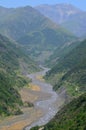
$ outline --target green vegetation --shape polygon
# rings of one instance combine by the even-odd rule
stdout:
[[[70,103],[64,106],[56,115],[51,121],[44,126],[43,125],[43,130],[85,130],[86,128],[86,109],[85,111],[86,107],[86,93],[83,94],[77,98],[73,99]],[[41,127],[37,126],[31,129],[32,130],[39,130],[39,128]]]
[[[0,32],[6,36],[13,39],[22,45],[28,53],[30,55],[36,60],[38,60],[39,57],[44,55],[44,56],[45,60],[46,59],[48,58],[45,56],[45,52],[49,54],[47,56],[48,56],[53,52],[56,47],[60,46],[67,42],[69,42],[75,39],[76,39],[76,37],[68,32],[63,28],[62,28],[51,21],[47,18],[45,17],[32,7],[26,6],[27,7],[23,7],[14,9],[1,8],[1,13],[0,15],[3,15],[2,19],[0,19]],[[41,61],[43,60],[40,57]],[[4,11],[4,15],[3,13]],[[45,47],[46,45],[46,49]]]
[[[46,125],[45,125],[43,130],[85,130],[86,128],[86,109],[85,111],[86,107],[86,93],[84,94],[70,102],[70,103],[62,108],[57,114],[54,118],[55,119],[53,119]]]
[[[42,15],[37,11],[31,7],[27,6],[28,7],[23,7],[19,8],[11,9],[0,7],[0,17],[3,19],[0,19],[0,30],[1,34],[3,34],[9,38],[3,37],[5,36],[0,35],[0,117],[4,117],[5,116],[21,114],[22,113],[20,109],[22,105],[26,107],[33,107],[33,104],[31,102],[27,102],[23,103],[19,94],[18,91],[20,88],[29,84],[30,80],[26,77],[27,73],[30,73],[35,72],[40,70],[36,63],[32,60],[30,58],[28,55],[32,56],[36,61],[40,61],[42,62],[46,59],[51,55],[53,51],[55,51],[48,61],[48,65],[52,66],[52,68],[45,76],[46,80],[52,83],[56,92],[60,87],[65,87],[67,91],[68,95],[69,95],[74,98],[77,97],[79,98],[75,99],[67,105],[63,107],[51,122],[44,126],[44,130],[49,130],[47,129],[54,130],[85,130],[86,128],[86,93],[84,94],[83,94],[86,90],[86,39],[82,42],[79,41],[75,42],[77,38],[72,34],[59,26],[52,22],[47,18]],[[32,128],[32,130],[36,129],[35,130],[39,129],[38,125],[36,128]],[[8,39],[8,38],[12,39],[18,43],[13,42],[13,41]],[[45,51],[47,55],[43,55],[45,54]],[[78,23],[77,26],[79,26]],[[50,62],[51,59],[51,64]]]
[[[19,106],[23,105],[22,100],[21,102],[21,98],[19,94],[15,88],[12,86],[16,85],[12,82],[13,78],[11,81],[11,78],[6,72],[0,71],[0,116],[8,116],[13,114],[18,115],[16,114],[21,114],[22,113],[19,107]]]
[[[34,72],[39,69],[36,65],[24,52],[22,48],[16,44],[11,41],[7,38],[1,35],[0,36],[0,116],[7,116],[13,114],[21,114],[20,106],[23,105],[21,98],[18,92],[18,90],[19,88],[24,86],[28,84],[30,81],[25,75],[28,73]]]
[[[30,129],[31,130],[39,130],[39,128],[41,127],[37,126]]]
[[[25,48],[27,49],[28,47],[28,52],[32,57],[36,57],[34,58],[35,60],[37,56],[37,61],[40,55],[42,56],[43,53],[44,55],[46,50],[46,54],[47,52],[50,57],[50,55],[58,46],[62,46],[63,45],[67,42],[68,43],[70,41],[75,39],[74,36],[67,34],[68,33],[62,30],[60,29],[62,28],[54,29],[53,29],[49,27],[44,27],[46,28],[39,30],[41,31],[36,31],[29,33],[18,40],[18,42],[22,44],[24,47]],[[47,55],[46,57],[45,55],[45,59],[48,59]],[[42,63],[42,58],[41,61]],[[46,49],[45,47],[46,45]]]
[[[46,61],[46,65],[50,67],[54,67],[52,66],[54,65],[62,60],[63,60],[64,57],[68,54],[69,54],[70,50],[71,51],[80,44],[80,41],[79,40],[75,41],[77,40],[73,41],[71,41],[66,43],[61,46],[58,46],[53,53]]]
[[[64,106],[63,107],[49,123],[44,126],[43,125],[43,130],[85,130],[86,128],[86,92],[86,40],[80,42],[71,49],[63,56],[58,60],[57,59],[57,64],[48,72],[47,73],[45,77],[47,81],[54,85],[54,90],[58,91],[59,88],[64,87],[65,87],[69,96],[72,97],[72,101]],[[41,127],[37,126],[31,129],[32,130],[39,130],[39,128]]]
[[[47,74],[45,78],[53,84],[55,90],[58,90],[58,88],[66,86],[65,87],[67,88],[68,92],[71,96],[77,96],[84,92],[85,90],[86,92],[86,86],[85,88],[86,82],[86,40],[83,41],[77,46],[69,52],[69,53],[59,60],[59,61]]]

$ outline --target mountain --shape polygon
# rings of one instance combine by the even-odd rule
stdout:
[[[9,37],[15,39],[13,40],[17,40],[23,36],[28,33],[36,30],[40,30],[40,28],[44,28],[42,27],[47,26],[48,23],[49,25],[48,21],[49,20],[44,17],[34,9],[32,7],[28,6],[25,7],[16,8],[12,8],[12,9],[2,7],[1,10],[3,10],[0,15],[2,16],[3,14],[3,17],[0,21],[0,26],[1,30],[0,31]],[[53,26],[52,22],[51,24],[50,22],[50,26]],[[4,16],[3,13],[3,11],[4,12]]]
[[[51,19],[53,21],[58,24],[58,23],[61,24],[65,22],[66,21],[68,21],[66,20],[70,18],[68,17],[72,17],[71,16],[79,13],[82,12],[81,10],[77,8],[70,4],[59,4],[53,5],[43,4],[45,5],[40,5],[36,7],[34,7],[44,15]]]
[[[84,23],[86,22],[86,12],[84,11],[82,11],[76,7],[70,4],[58,4],[54,5],[40,5],[36,7],[35,8],[45,16],[52,20],[53,21],[58,24],[58,23],[65,28],[71,32],[75,34],[75,35],[80,37],[85,36],[86,32],[86,28],[85,30],[86,27]]]
[[[36,31],[31,33],[32,34],[28,34],[24,36],[17,41],[19,44],[20,42],[22,46],[27,50],[28,47],[28,51],[29,55],[31,55],[34,59],[35,60],[37,59],[38,61],[42,61],[41,62],[46,60],[53,52],[57,47],[64,45],[64,44],[70,42],[68,41],[72,41],[76,39],[77,38],[73,36],[73,35],[65,33],[65,31],[61,31],[61,29],[57,29],[59,30],[48,28],[46,26],[46,28],[40,31]]]
[[[54,85],[54,89],[57,90],[62,87],[65,87],[67,90],[68,94],[72,96],[72,97],[77,96],[86,91],[86,40],[85,40],[81,42],[80,41],[79,45],[74,48],[60,60],[58,61],[60,62],[56,62],[58,63],[53,66],[51,70],[47,73],[46,78],[48,80]]]
[[[42,127],[41,128],[39,127],[32,128],[31,130],[38,130],[40,128],[40,129],[43,128],[43,130],[77,130],[75,129],[80,130],[85,130],[86,128],[86,109],[85,111],[86,105],[86,93],[84,94],[70,102],[70,103],[64,106],[56,115],[51,121],[44,126]]]
[[[25,75],[28,73],[35,72],[39,69],[36,64],[36,63],[31,60],[23,50],[22,48],[15,43],[4,36],[3,37],[0,33],[0,117],[5,116],[7,116],[13,114],[17,114],[21,113],[21,111],[19,106],[23,105],[21,98],[18,92],[18,89],[28,84],[30,81]]]
[[[86,37],[86,28],[85,30],[86,26],[84,23],[86,22],[86,12],[82,12],[84,13],[80,12],[82,13],[76,14],[70,18],[65,22],[62,24],[62,27],[64,27],[70,31],[72,30],[72,33],[76,35],[77,36],[82,37]]]
[[[43,54],[47,53],[47,55],[50,55],[50,51],[51,51],[59,45],[63,44],[72,40],[75,39],[74,35],[52,22],[47,18],[45,17],[41,14],[35,9],[29,6],[25,6],[27,7],[13,8],[9,9],[9,8],[0,7],[1,13],[0,12],[1,17],[3,15],[2,19],[0,19],[0,32],[6,36],[13,39],[19,43],[22,44],[23,47],[31,53],[28,54],[37,55],[37,57]],[[46,49],[45,47],[46,45]]]

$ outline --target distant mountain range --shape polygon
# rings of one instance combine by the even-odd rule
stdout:
[[[2,19],[0,19],[0,32],[4,35],[8,37],[13,39],[24,46],[26,49],[27,47],[30,53],[28,53],[38,57],[39,53],[41,55],[48,53],[49,56],[49,50],[52,50],[58,46],[75,39],[75,36],[69,32],[67,31],[63,28],[57,25],[53,22],[51,21],[40,13],[35,9],[29,6],[25,6],[27,7],[23,7],[12,9],[14,8],[8,9],[9,8],[0,7],[0,17],[2,17]],[[46,45],[46,49],[45,47]],[[44,53],[43,52],[44,50]]]
[[[45,15],[55,22],[61,24],[65,22],[72,16],[76,14],[78,14],[82,12],[81,10],[77,8],[70,4],[62,4],[50,5],[46,4],[44,5],[40,5],[36,7],[35,8],[43,14]]]
[[[82,37],[86,35],[86,23],[85,25],[86,21],[86,12],[83,11],[70,4],[60,4],[52,5],[48,5],[44,4],[46,5],[40,5],[34,8],[36,9],[40,12],[45,16],[49,18],[56,23],[59,24],[73,33],[77,36]]]

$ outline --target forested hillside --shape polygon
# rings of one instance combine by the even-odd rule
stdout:
[[[54,66],[52,65],[54,65],[61,61],[62,59],[63,61],[63,57],[65,57],[68,53],[69,55],[70,50],[71,51],[80,44],[81,40],[74,40],[76,41],[72,41],[68,43],[65,43],[64,45],[57,47],[53,53],[51,55],[46,61],[47,62],[45,62],[47,66],[52,67]]]
[[[27,7],[13,8],[8,8],[0,7],[1,13],[0,15],[2,16],[3,15],[2,19],[0,19],[0,32],[6,36],[13,39],[19,43],[28,51],[29,55],[34,56],[36,60],[41,56],[45,58],[45,59],[52,53],[54,49],[61,45],[62,45],[67,42],[69,42],[75,39],[76,39],[76,37],[65,29],[56,24],[45,17],[36,10],[33,8],[29,6],[25,6]],[[46,45],[46,49],[45,47]],[[45,55],[46,53],[46,57]]]
[[[86,82],[86,40],[85,40],[83,41],[76,47],[66,55],[53,67],[52,68],[47,74],[46,77],[47,81],[48,80],[54,85],[54,89],[57,90],[59,89],[57,88],[64,87],[64,85],[67,89],[70,95],[75,96],[85,91],[86,91],[86,86],[85,88]]]
[[[35,63],[24,53],[23,49],[16,44],[11,41],[7,38],[1,35],[0,36],[0,116],[3,116],[12,114],[16,114],[21,113],[20,108],[19,110],[19,105],[23,105],[22,104],[21,98],[17,90],[19,87],[23,87],[23,86],[28,84],[30,81],[25,75],[28,73],[34,72],[38,70],[40,70],[39,69]]]
[[[62,108],[57,114],[54,118],[55,119],[53,119],[46,125],[45,125],[43,130],[77,130],[75,129],[80,130],[85,130],[86,128],[86,109],[85,111],[86,105],[86,93],[84,94],[70,102],[70,103]]]
[[[75,7],[70,4],[57,4],[55,5],[42,5],[35,8],[29,6],[13,8],[0,7],[0,61],[0,125],[0,129],[9,129],[13,128],[16,130],[24,129],[39,130],[86,130],[86,68],[86,38],[85,40],[86,32],[86,12],[82,11]],[[18,115],[22,114],[21,116],[17,116],[7,119],[3,117],[14,115]],[[38,126],[34,128],[31,128],[36,125],[47,124],[42,127]],[[29,110],[28,106],[34,107]],[[45,123],[49,122],[48,124]]]

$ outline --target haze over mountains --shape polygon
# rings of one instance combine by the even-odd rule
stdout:
[[[82,123],[82,117],[86,118],[85,113],[86,113],[85,109],[86,103],[86,49],[86,38],[85,40],[86,34],[86,12],[82,11],[78,9],[72,5],[68,4],[58,4],[54,5],[41,5],[34,8],[29,6],[16,8],[10,8],[0,7],[0,15],[1,19],[0,20],[0,117],[3,117],[11,115],[22,114],[20,107],[24,105],[19,94],[19,88],[26,86],[31,82],[27,77],[27,73],[32,73],[40,70],[39,63],[43,64],[46,66],[51,68],[51,70],[47,72],[46,76],[44,77],[46,81],[53,85],[53,89],[57,92],[64,90],[68,93],[66,96],[70,98],[67,102],[74,99],[69,105],[64,107],[59,113],[59,120],[57,116],[46,126],[45,126],[44,130],[51,129],[51,127],[56,130],[56,127],[60,129],[62,125],[64,130],[65,128],[68,130],[70,125],[70,130],[76,129],[76,124],[79,126],[77,127],[85,130],[86,126],[84,121],[84,119]],[[65,126],[65,120],[67,117],[71,118],[71,122],[68,122],[70,120],[66,120],[69,124],[73,124]],[[72,114],[70,115],[72,109],[73,116],[75,111],[77,118],[73,120]],[[74,106],[71,107],[72,102]],[[60,122],[60,127],[59,125],[57,122]],[[73,122],[76,120],[77,123]],[[73,98],[77,98],[76,100]],[[79,116],[79,120],[77,120]],[[83,95],[80,97],[78,96]],[[63,114],[66,113],[66,115]],[[55,121],[55,123],[52,122]],[[80,113],[81,110],[81,115]]]
[[[28,7],[22,7],[14,9],[13,8],[9,9],[8,8],[0,7],[0,17],[3,19],[0,19],[0,33],[1,31],[0,40],[0,50],[1,48],[0,55],[0,75],[1,79],[0,86],[1,91],[0,92],[1,97],[0,104],[0,115],[2,116],[6,116],[12,114],[21,113],[20,108],[19,110],[19,105],[23,105],[17,89],[21,86],[21,87],[27,85],[30,81],[24,76],[28,73],[34,72],[40,70],[38,66],[28,55],[33,56],[30,54],[34,54],[36,58],[36,52],[38,56],[43,52],[41,51],[47,51],[45,50],[45,46],[46,44],[46,49],[49,51],[59,45],[59,43],[63,44],[72,40],[76,39],[75,36],[74,36],[70,34],[60,27],[56,25],[48,19],[46,18],[37,11],[31,7],[27,6]],[[13,41],[17,41],[18,43],[13,42]],[[8,38],[4,37],[7,36]],[[18,99],[16,98],[19,97]],[[9,100],[12,99],[14,100]],[[17,102],[15,101],[18,100]]]
[[[36,7],[35,8],[45,16],[46,16],[56,23],[59,24],[67,29],[71,32],[75,34],[77,36],[81,37],[86,35],[86,25],[84,24],[86,21],[86,12],[81,10],[70,4],[60,4],[52,5],[48,5],[44,4],[46,5],[40,5]]]
[[[83,12],[81,10],[70,4],[62,4],[50,5],[46,4],[44,5],[40,5],[35,8],[37,9],[42,13],[53,20],[55,21],[53,22],[56,22],[60,24],[68,20],[70,17],[70,16]]]
[[[65,29],[57,25],[51,21],[47,18],[43,16],[43,15],[33,8],[29,6],[25,7],[21,7],[21,8],[10,9],[1,7],[0,9],[1,11],[0,16],[1,14],[2,19],[0,19],[0,32],[6,36],[13,39],[24,46],[26,49],[27,47],[30,52],[29,54],[31,55],[31,54],[35,56],[40,54],[41,55],[45,54],[43,53],[48,53],[49,56],[50,51],[48,50],[53,50],[55,48],[60,45],[71,41],[72,40],[76,39],[74,35],[69,32]],[[46,50],[45,48],[46,45]],[[2,16],[3,14],[3,18]]]

